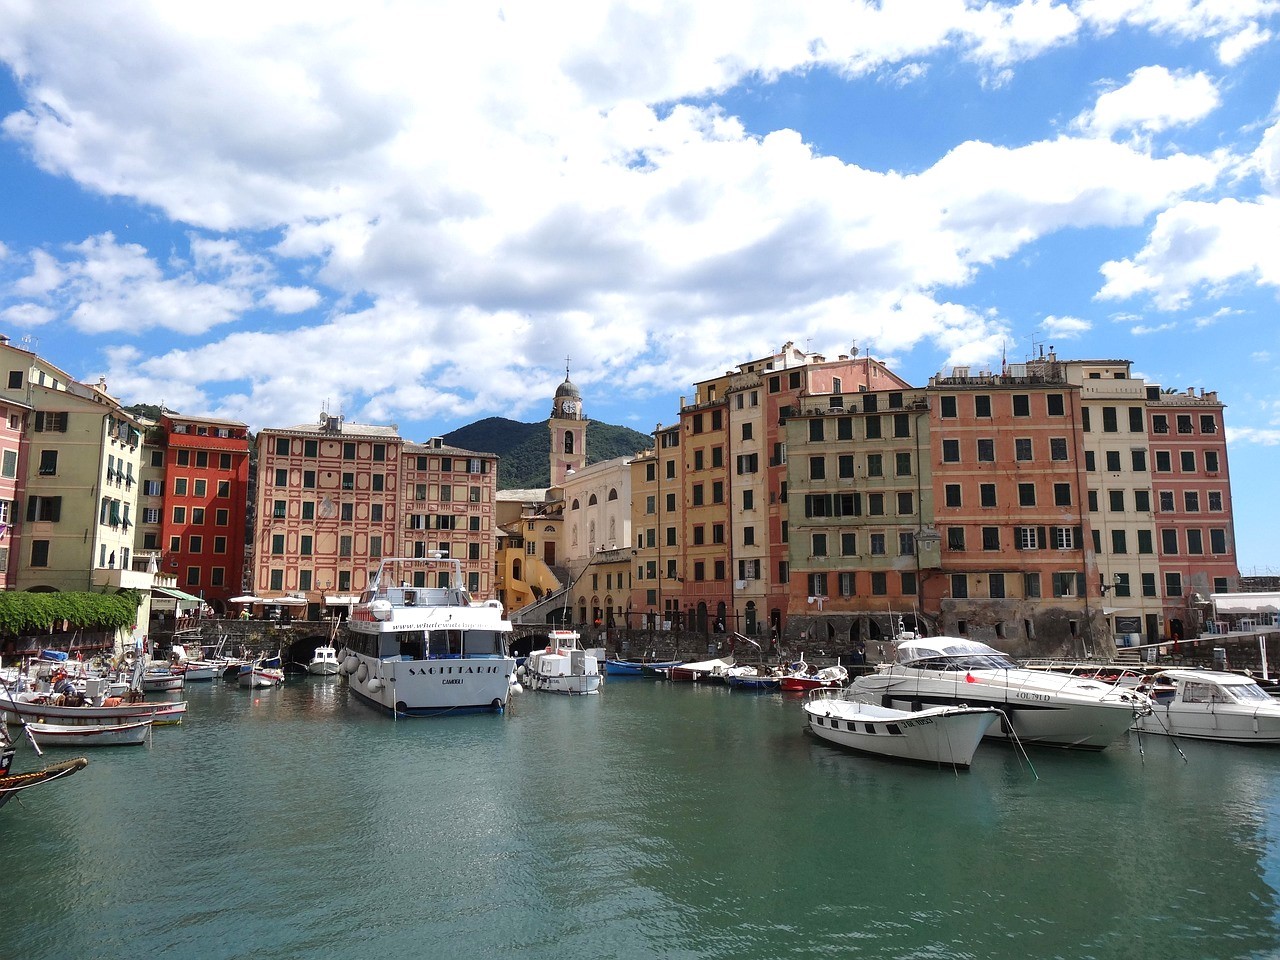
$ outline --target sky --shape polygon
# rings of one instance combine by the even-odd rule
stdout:
[[[1280,0],[921,0],[478,2],[173,2],[0,0],[0,333],[124,400],[271,427],[313,422],[323,409],[423,440],[490,415],[539,422],[568,366],[591,418],[648,432],[675,419],[693,384],[792,343],[833,358],[855,346],[918,385],[953,366],[997,367],[1054,347],[1061,358],[1131,359],[1134,373],[1167,388],[1218,390],[1225,412],[1241,572],[1280,574],[1280,514],[1272,502],[1280,450],[1280,68]]]

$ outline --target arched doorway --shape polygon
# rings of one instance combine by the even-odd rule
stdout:
[[[756,606],[754,601],[748,601],[745,610],[745,633],[748,635],[755,635],[758,631]]]
[[[708,610],[705,602],[701,601],[697,604],[695,616],[694,629],[702,633],[707,633],[707,624]]]
[[[727,608],[725,603],[722,601],[717,604],[716,613],[715,628],[716,632],[725,632],[727,628],[726,613]]]

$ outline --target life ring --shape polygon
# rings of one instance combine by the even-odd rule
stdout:
[[[357,668],[355,674],[357,680],[362,683],[368,678],[369,671],[367,663],[362,661]]]

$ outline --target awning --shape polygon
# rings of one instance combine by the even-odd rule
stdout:
[[[202,598],[190,594],[175,588],[153,586],[152,591],[179,601],[179,606],[193,604],[199,606],[205,602]]]
[[[323,599],[325,605],[334,606],[352,606],[358,603],[360,599],[358,595],[326,595]]]
[[[273,598],[262,598],[260,602],[269,605],[275,605],[294,606],[305,605],[309,602],[305,598],[290,596],[284,596]]]

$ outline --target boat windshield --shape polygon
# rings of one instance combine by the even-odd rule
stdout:
[[[1249,704],[1268,703],[1275,702],[1273,698],[1256,683],[1247,683],[1249,684],[1232,685],[1225,688],[1236,701]]]
[[[904,662],[904,665],[919,669],[947,671],[996,670],[1022,669],[1019,663],[1003,654],[994,651],[990,654],[970,654],[955,656],[943,656],[939,655],[915,658]]]
[[[898,647],[898,659],[900,663],[917,668],[949,671],[1021,669],[1021,665],[1005,654],[985,644],[960,638],[934,637],[910,640]]]

